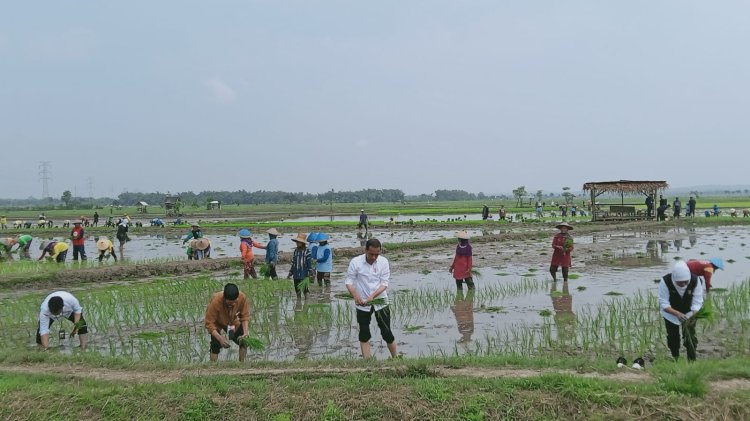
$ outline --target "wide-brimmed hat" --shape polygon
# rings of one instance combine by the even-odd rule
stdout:
[[[470,238],[469,234],[465,231],[458,231],[460,232],[456,232],[455,234],[457,238],[465,240],[469,240]]]
[[[307,235],[306,240],[308,242],[316,242],[320,234],[319,232],[312,232]]]
[[[238,236],[241,238],[251,238],[252,234],[250,230],[246,229],[242,229],[238,232]]]
[[[564,227],[568,229],[569,230],[573,230],[574,228],[569,224],[565,222],[564,222],[557,224],[555,227],[559,229],[559,228]]]
[[[330,239],[329,235],[324,233],[318,233],[317,240],[319,242],[328,242]]]
[[[308,236],[304,233],[298,233],[297,237],[292,239],[292,241],[293,241],[304,244],[309,240],[307,240]]]
[[[110,240],[106,237],[99,237],[99,238],[96,243],[96,246],[97,250],[102,251],[109,249],[110,245]]]
[[[280,236],[281,234],[279,231],[274,228],[270,228],[272,229],[269,229],[265,232],[268,234],[276,236]]]
[[[195,239],[190,242],[190,247],[194,249],[195,250],[204,250],[210,247],[210,242],[207,238],[203,237],[204,238]]]
[[[192,226],[190,227],[196,227],[200,228],[200,227],[199,223],[194,223],[190,225]]]
[[[714,258],[709,259],[709,262],[714,265],[717,269],[719,269],[723,270],[724,268],[724,264],[722,259],[714,257]]]
[[[362,212],[363,212],[366,210],[364,209],[359,210]]]

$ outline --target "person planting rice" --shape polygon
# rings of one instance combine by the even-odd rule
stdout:
[[[687,265],[693,275],[700,277],[698,278],[704,280],[704,288],[707,295],[709,293],[712,286],[711,282],[712,276],[718,268],[724,270],[724,264],[722,259],[718,258],[712,258],[707,261],[703,260],[691,259],[687,261]]]
[[[257,280],[257,274],[254,265],[254,260],[253,247],[264,249],[267,247],[252,239],[252,234],[250,230],[246,229],[241,229],[238,234],[241,240],[240,243],[240,251],[244,269],[244,279],[252,278]]]
[[[42,254],[38,259],[40,262],[48,253],[50,259],[54,260],[58,263],[64,263],[66,258],[69,247],[66,242],[58,241],[43,241],[40,245],[40,250],[42,250]]]
[[[124,246],[126,242],[130,241],[128,234],[128,223],[126,219],[119,218],[117,224],[116,238],[118,239],[119,245],[120,258],[123,259]]]
[[[10,258],[10,255],[12,247],[16,244],[16,239],[11,237],[7,237],[9,238],[0,239],[0,257],[5,257]]]
[[[247,346],[244,340],[249,330],[249,305],[246,295],[238,290],[237,284],[229,283],[224,286],[223,292],[218,292],[213,295],[206,309],[204,324],[211,337],[210,342],[210,360],[213,362],[217,361],[221,349],[230,347],[230,340],[239,345],[239,361],[244,362],[247,352]],[[228,339],[221,333],[226,331]]]
[[[397,356],[396,342],[390,326],[390,310],[388,306],[387,288],[389,284],[390,274],[389,261],[380,255],[382,248],[379,240],[373,238],[368,240],[365,245],[365,253],[352,259],[348,268],[345,282],[347,289],[355,301],[357,322],[359,326],[359,338],[362,356],[367,359],[371,357],[371,348],[370,341],[371,337],[370,324],[373,312],[383,339],[386,343],[392,358]]]
[[[316,278],[319,286],[323,285],[324,282],[327,287],[330,287],[330,278],[332,270],[333,256],[332,249],[329,243],[330,237],[326,234],[321,233],[318,239],[319,243],[314,252]]]
[[[187,242],[188,246],[185,250],[189,260],[193,260],[194,256],[194,251],[191,246],[193,240],[199,239],[203,237],[203,234],[200,225],[197,223],[191,225],[191,230],[188,234],[183,237],[183,243],[182,241],[183,247]]]
[[[295,291],[298,299],[300,298],[303,291],[306,298],[309,292],[308,287],[309,279],[312,279],[313,274],[312,259],[310,251],[306,248],[307,236],[303,233],[299,233],[297,237],[292,240],[297,244],[291,259],[291,265],[287,279],[293,279]]]
[[[198,239],[194,239],[190,241],[190,248],[192,251],[192,255],[188,257],[191,260],[199,260],[207,258],[210,258],[211,250],[211,243],[209,239],[203,237]]]
[[[117,262],[117,257],[114,251],[113,242],[106,237],[98,237],[96,240],[96,247],[99,252],[98,261],[101,263],[105,257],[109,260],[109,257],[113,257],[115,262]]]
[[[268,266],[268,276],[274,280],[278,278],[276,270],[276,266],[278,261],[278,241],[277,237],[281,234],[274,228],[272,228],[266,231],[269,236],[269,240],[266,246],[265,264]]]
[[[70,236],[73,247],[73,261],[78,261],[79,255],[82,261],[87,260],[85,249],[85,234],[82,222],[78,221],[74,221],[74,226],[71,231]]]
[[[567,223],[563,222],[555,226],[561,231],[555,235],[552,242],[553,253],[550,266],[550,273],[552,276],[554,282],[556,282],[557,271],[558,267],[562,267],[562,274],[564,282],[568,282],[569,269],[571,265],[571,253],[573,249],[573,239],[568,231],[573,229],[573,227]]]
[[[455,280],[457,290],[463,290],[463,282],[465,282],[469,290],[474,290],[475,287],[472,276],[472,269],[473,265],[472,254],[472,247],[469,241],[470,237],[466,231],[461,231],[456,233],[456,235],[459,240],[459,244],[457,245],[453,261],[448,271],[452,273]]]
[[[695,361],[697,344],[696,331],[696,315],[703,306],[704,298],[704,288],[696,275],[692,274],[686,262],[678,260],[673,267],[672,272],[664,276],[658,286],[658,297],[660,312],[665,321],[667,336],[667,343],[673,358],[677,361],[680,351],[680,327],[682,327],[683,343],[687,351],[688,361]]]
[[[40,309],[38,327],[36,335],[36,342],[39,346],[41,350],[46,351],[49,347],[49,336],[50,328],[54,321],[65,318],[72,322],[74,326],[70,334],[71,338],[78,333],[80,346],[81,350],[85,350],[87,345],[87,326],[82,314],[82,308],[78,300],[70,293],[63,291],[57,291],[48,295],[42,303]],[[60,340],[65,338],[65,332],[61,326]]]

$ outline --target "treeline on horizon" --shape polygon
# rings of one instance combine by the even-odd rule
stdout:
[[[321,193],[313,193],[257,190],[253,192],[243,190],[235,191],[206,191],[195,193],[191,191],[172,194],[157,192],[150,193],[126,192],[120,194],[115,198],[89,198],[71,197],[68,191],[59,198],[0,199],[0,206],[9,207],[30,206],[34,207],[57,206],[71,207],[120,205],[125,206],[132,206],[144,201],[151,206],[160,206],[168,196],[178,196],[183,205],[202,205],[215,200],[227,205],[238,204],[275,204],[326,203],[363,203],[390,202],[394,203],[411,202],[480,200],[487,199],[508,199],[506,195],[490,196],[480,193],[476,194],[461,190],[437,190],[432,194],[406,195],[401,189],[364,189],[355,191],[337,191]]]

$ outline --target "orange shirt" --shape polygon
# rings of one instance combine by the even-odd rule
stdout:
[[[255,247],[265,249],[265,246],[254,240],[250,240],[252,241],[252,247],[245,241],[241,241],[240,246],[241,257],[243,261],[247,262],[248,261],[252,261],[254,258],[254,256],[252,248]]]
[[[245,321],[249,321],[249,305],[245,294],[241,291],[232,309],[228,307],[224,304],[223,291],[214,294],[206,309],[204,323],[208,332],[211,333],[215,330],[220,331],[230,325],[238,325]]]

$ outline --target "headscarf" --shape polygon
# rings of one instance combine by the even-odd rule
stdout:
[[[460,239],[458,244],[456,248],[456,254],[460,256],[472,256],[472,247],[469,243],[469,239]]]

